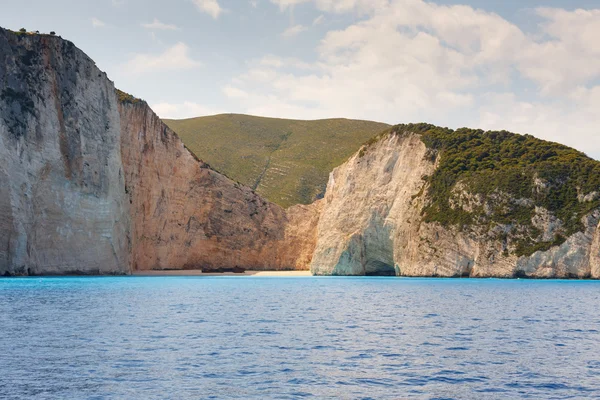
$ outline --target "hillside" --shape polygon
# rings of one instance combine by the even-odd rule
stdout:
[[[324,193],[329,173],[332,169],[346,161],[365,142],[375,135],[386,129],[389,125],[375,122],[343,119],[333,119],[309,121],[268,118],[234,114],[212,116],[181,120],[163,120],[167,125],[176,132],[190,150],[217,170],[238,181],[253,188],[260,194],[273,202],[285,207],[297,204],[309,204]]]
[[[16,34],[0,30],[0,83],[0,213],[0,275],[79,274],[126,274],[136,270],[167,269],[239,270],[244,269],[300,270],[309,267],[315,275],[381,275],[457,277],[600,278],[600,163],[566,146],[504,131],[488,132],[464,128],[456,131],[422,123],[391,127],[359,120],[291,121],[231,115],[204,118],[193,138],[206,149],[197,153],[217,167],[219,155],[227,173],[241,181],[240,176],[285,205],[301,194],[307,202],[324,189],[328,169],[340,163],[329,175],[324,200],[282,209],[246,186],[234,182],[194,156],[175,133],[156,116],[145,102],[118,90],[93,61],[71,43],[51,35]]]
[[[344,164],[334,170],[330,178],[318,227],[318,240],[311,266],[312,273],[327,275],[379,275],[480,277],[588,278],[600,275],[600,163],[573,149],[562,145],[504,131],[485,131],[465,128],[453,130],[426,124],[397,125],[373,138]]]
[[[530,135],[522,135],[504,131],[487,131],[465,128],[453,130],[428,124],[410,124],[396,126],[372,139],[360,152],[364,155],[370,146],[390,134],[417,133],[428,149],[429,157],[439,157],[438,167],[432,175],[426,177],[428,202],[423,212],[426,222],[437,222],[445,226],[455,225],[464,228],[480,225],[500,225],[507,224],[520,225],[526,233],[516,245],[516,255],[530,255],[539,250],[546,250],[553,246],[562,244],[569,236],[584,230],[581,219],[593,210],[600,208],[600,163],[574,149],[561,144],[538,139]],[[544,209],[557,221],[549,238],[541,240],[539,229],[534,226],[535,210]],[[470,198],[466,199],[460,192],[468,192]]]

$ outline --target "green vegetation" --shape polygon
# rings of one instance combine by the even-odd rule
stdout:
[[[389,125],[375,122],[341,119],[334,119],[311,121],[276,119],[233,114],[223,114],[214,116],[180,120],[165,120],[166,124],[177,133],[186,145],[200,158],[231,178],[255,189],[259,193],[271,201],[286,207],[296,204],[309,204],[324,193],[330,171],[345,161],[369,138],[389,127]]]
[[[122,91],[116,88],[116,92],[117,96],[119,102],[127,104],[135,104],[142,103],[145,102],[141,99],[137,98],[132,95]]]
[[[27,29],[26,28],[22,28],[17,31],[14,31],[10,29],[0,28],[0,30],[5,30],[17,36],[21,37],[25,36],[38,35],[47,35],[49,34],[44,34],[39,31],[40,30],[32,31],[27,31]],[[53,30],[49,35],[54,35],[56,34]]]
[[[27,35],[31,35],[34,33],[29,32],[24,28],[22,28],[18,31],[13,31],[9,29],[6,30],[16,35],[17,36],[21,37]]]
[[[579,196],[600,191],[600,163],[573,149],[560,144],[537,139],[530,135],[519,135],[504,131],[485,131],[463,128],[455,131],[426,124],[398,125],[389,131],[395,134],[410,132],[418,133],[434,157],[439,155],[439,166],[432,176],[424,178],[429,182],[428,191],[430,203],[424,210],[424,221],[458,226],[464,228],[472,224],[492,226],[499,225],[516,225],[521,228],[522,236],[516,246],[516,255],[527,255],[564,243],[566,237],[584,229],[580,219],[592,210],[600,207],[600,199],[584,202],[579,201]],[[532,223],[536,207],[543,207],[563,222],[563,226],[551,242],[540,242],[540,231]],[[469,211],[451,203],[457,198],[455,191],[457,183],[463,184],[468,193],[479,196],[480,202]]]

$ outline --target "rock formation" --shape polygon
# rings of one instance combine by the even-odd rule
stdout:
[[[118,91],[93,61],[71,43],[50,35],[19,34],[0,29],[0,275],[73,274],[126,274],[136,270],[169,269],[231,270],[236,269],[310,270],[317,275],[379,275],[473,277],[600,278],[600,164],[567,147],[505,132],[453,131],[422,125],[396,127],[376,138],[331,173],[325,198],[311,205],[282,209],[199,161],[143,101]]]
[[[229,269],[237,267],[256,270],[307,269],[310,263],[307,253],[312,254],[316,237],[314,231],[317,206],[296,206],[287,211],[265,200],[249,188],[234,182],[212,169],[188,151],[180,140],[150,109],[145,102],[124,100],[119,105],[121,120],[121,144],[126,186],[129,199],[131,220],[132,270],[165,269]]]
[[[121,156],[120,129],[118,109],[113,85],[91,60],[71,43],[55,37],[36,35],[19,35],[0,29],[0,274],[95,274],[124,273],[129,269],[128,231],[130,225]]]
[[[537,251],[532,254],[519,256],[515,254],[517,234],[513,229],[517,224],[512,221],[504,225],[486,226],[470,225],[467,230],[456,226],[444,226],[437,222],[425,222],[423,210],[430,200],[427,193],[427,177],[431,176],[438,167],[439,158],[432,157],[419,134],[408,132],[392,132],[367,149],[363,149],[343,165],[335,169],[330,177],[318,229],[318,240],[311,267],[313,273],[319,275],[399,275],[406,276],[571,278],[600,278],[600,210],[594,208],[582,218],[583,230],[568,237],[564,242],[545,251]],[[541,232],[540,237],[550,236],[559,222],[542,208],[536,208],[534,221]],[[463,190],[456,196],[466,198],[475,196]]]
[[[316,238],[315,231],[318,205],[294,207],[287,211],[266,201],[249,189],[216,172],[189,152],[175,134],[161,122],[145,102],[117,93],[112,83],[86,55],[69,42],[49,35],[18,34],[0,29],[0,195],[0,275],[53,274],[126,274],[133,270],[160,269],[307,269]]]

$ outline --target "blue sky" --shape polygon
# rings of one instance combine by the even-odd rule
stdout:
[[[506,129],[568,144],[600,159],[600,15],[599,0],[463,0],[199,0],[142,1],[138,0],[51,1],[24,0],[1,5],[0,26],[15,29],[54,31],[83,49],[115,82],[118,87],[148,101],[162,118],[181,118],[225,112],[236,112],[267,116],[308,119],[339,117],[370,119],[393,123],[424,121],[455,128],[465,126],[489,129]]]

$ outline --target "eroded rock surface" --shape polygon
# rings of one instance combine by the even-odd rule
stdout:
[[[477,277],[586,278],[600,278],[600,240],[598,228],[600,212],[596,209],[582,219],[585,229],[567,238],[565,242],[546,251],[538,251],[529,256],[515,256],[511,226],[478,227],[474,225],[470,230],[424,222],[423,209],[427,201],[427,184],[423,177],[430,176],[437,166],[419,135],[408,133],[389,135],[369,148],[358,153],[331,174],[318,227],[317,245],[310,270],[317,275],[388,275],[393,274],[405,276]],[[550,218],[545,210],[539,209],[532,222],[541,231],[541,237],[551,237],[560,221]],[[466,192],[456,193],[458,204],[468,210],[471,202],[477,201],[476,196]]]
[[[256,270],[281,270],[308,269],[311,254],[314,247],[317,205],[294,207],[287,212],[280,207],[265,200],[249,188],[234,182],[195,158],[184,146],[176,134],[163,124],[144,102],[120,104],[123,160],[132,221],[132,254],[134,270],[163,269],[229,269],[237,267]]]
[[[121,157],[119,113],[113,85],[88,57],[69,42],[53,37],[37,35],[16,35],[0,28],[0,274],[120,274],[129,271],[128,231],[129,220]]]
[[[409,131],[388,135],[366,147],[331,174],[325,198],[311,205],[283,209],[207,166],[188,151],[174,132],[165,126],[144,101],[116,95],[112,82],[74,44],[49,35],[17,34],[0,29],[0,275],[55,274],[129,274],[132,270],[171,269],[237,270],[244,269],[302,270],[310,268],[318,275],[372,275],[567,278],[600,278],[600,214],[594,180],[588,180],[587,190],[578,190],[576,208],[585,210],[585,216],[564,222],[529,198],[513,198],[498,190],[485,198],[469,191],[469,186],[457,181],[449,194],[449,206],[465,215],[477,210],[483,217],[507,206],[529,210],[526,218],[482,221],[458,226],[426,221],[424,213],[430,204],[427,177],[439,170],[440,157],[424,144],[422,135]],[[546,180],[535,181],[533,198],[546,195],[553,190]]]
[[[125,274],[134,270],[157,269],[308,269],[315,242],[319,205],[295,207],[287,211],[266,201],[251,190],[230,180],[193,156],[143,101],[117,98],[113,84],[86,55],[69,42],[49,35],[17,34],[0,29],[0,230],[0,275],[53,274]]]

